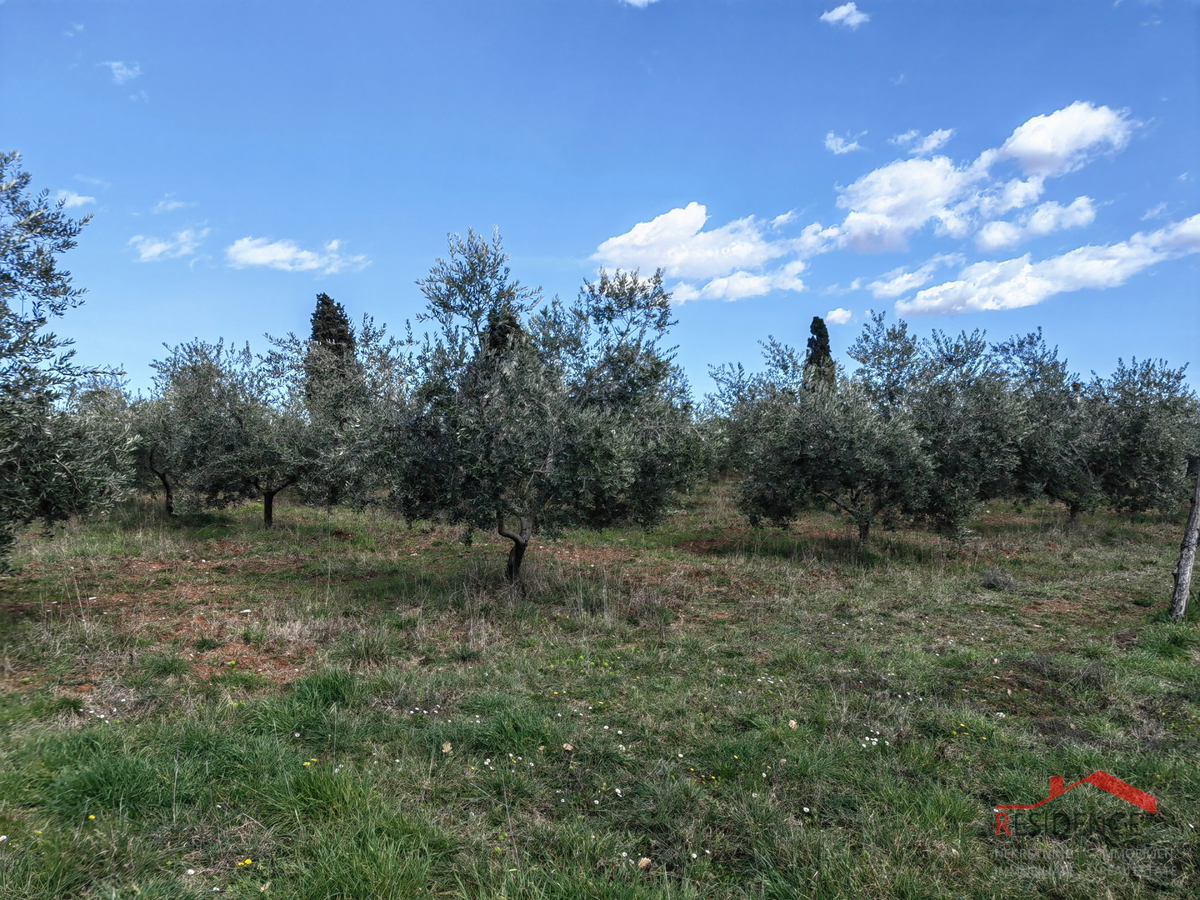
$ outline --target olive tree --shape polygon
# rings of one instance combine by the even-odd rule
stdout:
[[[1163,360],[1134,360],[1128,364],[1119,359],[1117,370],[1106,379],[1094,378],[1089,388],[1100,433],[1100,482],[1107,502],[1121,512],[1172,511],[1187,498],[1191,484],[1187,463],[1200,455],[1200,410],[1195,393],[1186,385],[1185,368],[1171,368]]]
[[[378,458],[380,432],[399,419],[408,408],[413,366],[410,339],[400,340],[388,335],[384,326],[378,326],[370,316],[364,316],[357,330],[341,314],[330,316],[322,308],[319,297],[318,314],[314,314],[312,338],[304,341],[292,333],[283,338],[269,338],[272,348],[262,362],[270,374],[278,394],[298,400],[310,453],[294,488],[301,499],[329,507],[340,503],[362,506],[378,501],[388,482],[381,474],[388,463]],[[343,340],[327,340],[329,319],[341,326],[333,333]]]
[[[936,329],[928,339],[918,341],[903,322],[888,326],[882,313],[873,317],[849,352],[861,366],[854,376],[862,381],[884,416],[909,415],[932,467],[923,500],[914,514],[949,534],[960,534],[964,523],[985,501],[1014,495],[1019,442],[1028,423],[997,356],[979,331],[951,337]]]
[[[1065,360],[1059,359],[1057,348],[1048,347],[1040,330],[1011,339],[994,347],[1024,421],[1016,445],[1017,459],[1013,473],[1015,495],[1017,500],[1031,500],[1044,496],[1068,507],[1070,525],[1075,526],[1080,514],[1093,511],[1103,500],[1101,477],[1103,442],[1095,391],[1086,390],[1078,375],[1070,372]]]
[[[0,153],[0,562],[8,554],[15,527],[39,519],[48,523],[104,506],[119,494],[124,480],[109,466],[113,459],[97,433],[86,430],[98,422],[83,415],[73,416],[62,405],[68,394],[88,376],[99,374],[74,364],[71,342],[49,331],[50,322],[82,303],[84,290],[74,287],[69,272],[59,268],[58,257],[75,246],[77,237],[89,218],[74,220],[63,213],[63,203],[51,204],[47,192],[29,193],[30,174],[22,171],[18,153]]]
[[[466,238],[451,236],[448,260],[439,260],[420,285],[429,305],[421,320],[433,326],[417,355],[417,383],[409,404],[400,409],[384,437],[392,464],[393,500],[411,518],[441,518],[473,528],[492,528],[511,543],[506,570],[508,581],[519,582],[523,560],[533,534],[573,525],[598,528],[625,522],[653,525],[694,476],[699,455],[684,383],[660,342],[670,324],[669,305],[660,274],[646,280],[624,272],[587,284],[570,307],[556,300],[539,309],[541,294],[513,280],[499,235],[488,240],[470,231]]]
[[[833,507],[849,516],[857,528],[860,542],[866,543],[876,520],[893,525],[920,508],[927,490],[932,466],[910,415],[900,407],[885,407],[865,381],[843,377],[830,357],[814,369],[813,341],[802,363],[799,352],[772,339],[764,345],[765,372],[733,382],[721,376],[741,373],[730,368],[714,373],[723,392],[733,400],[731,411],[743,477],[738,490],[738,506],[754,525],[765,521],[782,526],[810,507]],[[820,330],[813,326],[818,346]]]
[[[262,499],[264,527],[272,527],[275,497],[282,491],[301,480],[312,465],[316,451],[299,396],[278,387],[269,368],[254,356],[248,346],[239,349],[222,341],[209,343],[197,340],[174,347],[167,359],[155,361],[157,411],[162,428],[157,436],[159,441],[149,452],[158,451],[163,465],[171,464],[168,477],[185,487],[188,502],[202,506],[221,506],[255,496]]]

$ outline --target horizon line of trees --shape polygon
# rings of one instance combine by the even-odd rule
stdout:
[[[708,415],[721,440],[716,466],[739,474],[738,507],[754,523],[787,524],[804,510],[827,505],[849,516],[865,543],[873,526],[928,525],[950,536],[962,536],[966,524],[986,502],[1003,499],[1025,504],[1044,498],[1066,507],[1072,527],[1080,515],[1105,506],[1122,513],[1175,511],[1187,497],[1200,459],[1200,403],[1185,381],[1185,367],[1173,368],[1162,360],[1120,361],[1114,374],[1083,381],[1038,331],[991,344],[980,330],[951,335],[936,329],[926,340],[914,337],[903,320],[892,323],[881,312],[872,317],[848,352],[859,367],[847,374],[830,356],[824,321],[815,316],[805,355],[771,337],[763,343],[764,371],[749,375],[740,364],[712,368],[717,391],[709,400]]]
[[[161,494],[167,515],[258,499],[270,528],[277,494],[288,490],[305,504],[383,506],[409,520],[435,520],[495,532],[510,541],[506,577],[516,583],[532,536],[567,528],[657,524],[707,472],[739,477],[738,508],[754,524],[786,525],[807,509],[826,507],[844,512],[866,543],[874,526],[926,525],[958,537],[982,504],[999,498],[1028,503],[1043,496],[1066,507],[1071,521],[1104,505],[1123,512],[1179,509],[1200,454],[1200,406],[1183,373],[1160,360],[1122,363],[1111,376],[1081,380],[1037,332],[994,344],[977,332],[916,339],[905,324],[874,315],[849,352],[859,367],[848,373],[832,358],[825,322],[815,316],[804,354],[770,337],[764,344],[765,368],[754,374],[735,363],[710,370],[718,389],[697,405],[665,339],[673,323],[661,273],[602,272],[568,304],[514,280],[499,236],[451,235],[448,252],[419,283],[428,307],[399,337],[365,316],[356,329],[339,302],[319,293],[308,337],[269,337],[265,354],[223,341],[186,341],[155,362],[150,393],[130,397],[117,371],[82,369],[47,325],[83,299],[57,262],[88,220],[73,221],[43,193],[31,196],[16,154],[0,154],[0,566],[21,524],[102,511],[133,490]]]

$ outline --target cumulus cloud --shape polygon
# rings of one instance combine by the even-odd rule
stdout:
[[[326,274],[333,274],[344,271],[358,271],[370,263],[367,257],[362,255],[351,256],[342,253],[340,241],[332,240],[319,251],[302,250],[294,241],[285,240],[271,241],[265,238],[244,237],[236,241],[226,249],[226,257],[229,264],[236,268],[260,266],[287,271],[320,271]]]
[[[57,191],[55,198],[56,202],[61,202],[64,208],[69,209],[95,202],[96,198],[91,196],[85,196],[66,189]]]
[[[1027,179],[1012,179],[1006,182],[993,184],[982,191],[976,199],[976,207],[983,219],[990,219],[1030,205],[1038,200],[1044,191],[1044,177],[1034,176]]]
[[[940,254],[931,259],[918,269],[910,271],[905,267],[894,269],[866,286],[876,298],[892,298],[897,297],[928,284],[936,270],[944,266],[961,264],[964,260],[960,254]]]
[[[1092,199],[1082,195],[1066,207],[1052,201],[1040,205],[1019,224],[1003,221],[994,221],[986,223],[977,234],[975,240],[979,249],[988,252],[1016,245],[1030,238],[1046,235],[1060,230],[1090,225],[1095,218],[1095,210]]]
[[[843,308],[838,308],[826,312],[825,321],[830,324],[837,325],[845,324],[850,321],[853,315],[851,311]]]
[[[866,132],[860,133],[852,138],[848,136],[844,138],[836,135],[832,132],[828,132],[825,138],[824,147],[837,155],[842,155],[857,150],[861,150],[865,149],[858,142],[857,138],[865,134]]]
[[[622,0],[622,2],[637,8],[644,8],[652,3],[657,2],[657,0]]]
[[[704,205],[693,202],[682,208],[676,208],[647,222],[637,223],[630,231],[604,241],[591,259],[604,265],[618,268],[652,270],[661,266],[669,277],[682,280],[671,289],[677,302],[695,299],[743,299],[776,290],[800,291],[805,288],[799,274],[806,268],[803,260],[796,258],[774,269],[769,266],[784,257],[798,257],[822,243],[819,225],[814,233],[811,225],[799,239],[768,238],[761,223],[752,216],[709,230],[703,230],[709,216]],[[791,220],[786,213],[768,223],[777,229]]]
[[[752,217],[736,220],[711,231],[702,230],[708,219],[706,206],[691,201],[685,208],[676,208],[647,222],[636,224],[629,232],[606,240],[598,248],[592,259],[606,265],[627,268],[653,269],[661,266],[669,276],[688,279],[704,279],[725,276],[739,269],[755,268],[790,252],[785,242],[766,240],[756,219]]]
[[[1010,260],[981,262],[963,268],[957,279],[921,291],[911,300],[897,303],[897,312],[902,315],[943,314],[977,311],[1013,309],[1037,304],[1057,294],[1084,289],[1104,289],[1118,286],[1153,264],[1200,251],[1200,214],[1148,234],[1139,232],[1126,241],[1100,246],[1089,245],[1037,263],[1032,262],[1029,254]]]
[[[1098,152],[1122,149],[1129,140],[1134,124],[1129,118],[1127,111],[1115,111],[1106,106],[1096,106],[1087,102],[1078,101],[1051,114],[1035,116],[1017,128],[998,151],[1000,156],[1016,160],[1028,174],[1046,176],[1061,175],[1079,168]]]
[[[854,29],[870,20],[869,14],[859,11],[855,2],[848,2],[824,13],[820,17],[821,21],[834,25],[842,25]]]
[[[911,236],[925,229],[957,241],[973,237],[978,248],[987,252],[1015,246],[1029,239],[1091,224],[1096,218],[1095,200],[1081,195],[1068,204],[1042,200],[1049,180],[1077,169],[1101,153],[1119,150],[1127,143],[1136,124],[1127,112],[1080,101],[1048,114],[1035,116],[1014,129],[1003,145],[984,150],[976,159],[960,162],[933,153],[953,137],[953,129],[939,129],[927,135],[914,130],[894,136],[890,142],[907,150],[908,155],[872,170],[838,190],[837,206],[845,212],[839,223],[809,223],[797,237],[784,237],[783,229],[795,221],[794,211],[762,221],[750,216],[707,231],[707,208],[696,202],[668,211],[602,243],[592,258],[606,265],[651,270],[660,266],[681,283],[674,288],[676,299],[753,297],[774,290],[804,290],[802,261],[834,249],[874,252],[906,250]],[[939,265],[963,265],[962,257],[942,255],[913,270],[910,266],[894,270],[866,285],[876,297],[897,298],[921,289],[920,299],[906,301],[907,309],[954,310],[957,297],[978,295],[998,278],[1007,286],[999,293],[1014,297],[1009,277],[1020,260],[982,264],[948,286],[928,287]],[[859,148],[856,137],[828,133],[825,146],[838,155]]]
[[[138,252],[138,262],[149,262],[186,256],[193,254],[210,232],[208,228],[202,229],[185,229],[176,233],[172,238],[162,238],[140,235],[132,237],[128,243]]]
[[[931,220],[936,221],[938,232],[955,237],[964,236],[970,228],[964,210],[955,208],[969,196],[969,191],[987,174],[972,168],[959,169],[946,157],[897,161],[868,173],[844,189],[838,199],[838,206],[850,210],[841,226],[843,243],[852,249],[863,251],[899,250],[907,247],[907,236]]]
[[[700,287],[685,282],[675,286],[672,290],[673,299],[678,303],[697,299],[734,301],[764,295],[774,290],[784,290],[798,292],[806,290],[800,275],[806,267],[806,262],[799,260],[794,260],[773,271],[765,273],[755,273],[744,271],[736,271],[727,276],[715,278]]]
[[[840,239],[841,229],[837,226],[824,227],[819,223],[812,223],[804,228],[800,237],[792,241],[791,245],[798,256],[805,258],[814,256],[832,249]]]
[[[123,85],[142,75],[140,67],[137,63],[127,64],[122,61],[107,61],[99,64],[110,67],[114,83],[118,85]]]
[[[924,137],[916,130],[911,130],[889,139],[889,143],[900,146],[906,146],[910,155],[920,156],[930,153],[939,148],[949,141],[955,133],[953,129],[939,129]]]
[[[985,223],[1016,209],[1024,209],[1039,200],[1045,189],[1045,179],[1074,171],[1102,150],[1118,150],[1127,143],[1133,124],[1126,113],[1079,101],[1051,114],[1035,116],[1017,128],[1000,148],[987,149],[973,162],[959,166],[945,156],[922,157],[922,153],[948,139],[952,132],[946,128],[923,138],[918,132],[907,132],[892,139],[896,144],[911,145],[917,158],[892,162],[859,178],[840,192],[837,205],[849,210],[840,227],[842,246],[865,252],[906,249],[908,236],[932,222],[937,234],[962,239]],[[1019,225],[999,222],[986,229],[979,238],[982,247],[1008,246],[1030,236],[1090,223],[1094,216],[1090,201],[1083,197],[1069,207],[1046,203]],[[1028,176],[1002,181],[993,174],[993,168],[1007,159],[1017,162]]]

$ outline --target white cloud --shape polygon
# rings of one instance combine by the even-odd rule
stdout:
[[[819,223],[812,223],[804,228],[800,237],[791,242],[792,247],[798,256],[805,258],[817,255],[831,249],[839,241],[841,234],[841,229],[837,226],[824,227]]]
[[[890,298],[897,297],[923,286],[932,280],[933,274],[939,267],[961,264],[964,260],[960,254],[942,254],[934,257],[915,271],[909,271],[904,267],[894,269],[866,286],[876,298]]]
[[[319,270],[326,274],[332,274],[344,271],[358,271],[370,263],[364,255],[347,256],[340,251],[340,241],[334,240],[325,245],[320,253],[302,249],[290,240],[269,241],[265,238],[244,237],[236,241],[225,250],[228,263],[237,268],[261,266],[288,271],[310,271]]]
[[[777,290],[804,290],[799,268],[785,273],[784,261],[798,262],[837,248],[866,252],[906,250],[910,236],[927,227],[940,236],[961,240],[974,235],[977,246],[986,251],[1010,247],[1028,239],[1091,224],[1096,216],[1095,202],[1085,195],[1066,205],[1056,201],[1041,202],[1049,178],[1075,170],[1100,152],[1123,147],[1136,124],[1127,114],[1081,101],[1051,113],[1033,117],[1015,129],[1001,147],[986,149],[974,160],[958,164],[945,155],[928,155],[953,137],[953,129],[939,129],[926,136],[914,130],[894,136],[890,142],[907,148],[911,155],[872,170],[838,191],[837,205],[846,212],[841,222],[827,226],[815,222],[804,227],[798,237],[787,238],[778,232],[795,221],[794,211],[760,221],[752,215],[706,231],[707,208],[696,202],[671,210],[601,243],[592,258],[607,266],[648,270],[660,267],[680,283],[674,289],[677,300],[704,298],[738,299]],[[929,285],[938,265],[963,264],[959,256],[941,256],[915,270],[898,268],[866,285],[878,297],[898,297]],[[858,148],[857,137],[828,133],[825,146],[839,155]],[[1025,170],[1019,177],[997,171],[1013,161]]]
[[[938,231],[954,237],[964,236],[969,231],[969,223],[955,206],[961,203],[985,174],[974,169],[959,169],[946,157],[897,161],[868,173],[843,190],[837,202],[849,211],[842,225],[842,241],[852,249],[866,251],[905,249],[908,235],[932,219],[937,222]]]
[[[1044,178],[1040,176],[1033,176],[1027,179],[1013,179],[1002,184],[993,185],[979,194],[977,201],[977,208],[982,218],[989,219],[1025,207],[1037,201],[1044,191]]]
[[[1121,150],[1128,142],[1133,126],[1126,111],[1115,111],[1106,106],[1097,107],[1087,102],[1077,101],[1069,106],[1049,114],[1033,117],[1017,128],[1000,149],[1000,156],[1015,159],[1028,174],[1047,176],[1061,175],[1078,168],[1089,160],[1095,153],[1104,149]]]
[[[156,205],[151,212],[155,214],[160,214],[175,211],[181,209],[193,207],[197,205],[195,202],[186,202],[173,199],[174,194],[168,194],[161,200]]]
[[[824,147],[837,155],[842,155],[857,150],[865,149],[858,142],[857,138],[862,136],[866,131],[859,134],[852,138],[848,137],[844,138],[837,136],[832,132],[828,132],[825,138]]]
[[[657,2],[657,0],[622,0],[622,2],[637,8],[645,8],[652,3]]]
[[[64,208],[69,209],[96,202],[96,197],[81,195],[73,191],[63,189],[58,191],[55,196],[56,202],[62,202]]]
[[[662,266],[669,276],[688,279],[704,279],[725,276],[739,269],[756,268],[791,251],[784,241],[767,241],[754,217],[747,217],[709,231],[702,231],[708,217],[706,207],[693,201],[684,208],[676,208],[648,222],[638,223],[627,233],[608,239],[601,244],[592,258],[605,265],[630,269],[637,268],[649,270]]]
[[[848,323],[853,315],[851,311],[843,308],[837,308],[827,312],[824,318],[827,323],[835,325],[840,325]]]
[[[889,139],[889,143],[901,146],[908,146],[909,155],[921,156],[930,153],[939,148],[949,141],[955,133],[954,129],[939,129],[926,136],[922,137],[917,130],[911,130]]]
[[[672,297],[677,303],[692,300],[717,300],[734,301],[764,295],[775,290],[784,290],[798,292],[806,290],[800,275],[807,266],[803,261],[795,260],[773,271],[765,273],[754,273],[742,270],[736,271],[729,275],[716,278],[701,286],[683,282],[672,288]]]
[[[71,23],[68,29],[63,35],[69,38],[72,38],[84,30],[84,24],[80,23]]]
[[[121,61],[109,61],[107,62],[99,63],[110,67],[114,83],[118,85],[123,85],[136,78],[142,74],[139,65],[136,63],[129,65]]]
[[[1162,217],[1167,213],[1168,207],[1166,202],[1161,202],[1146,211],[1141,218],[1144,221]]]
[[[708,219],[706,207],[694,201],[683,208],[676,208],[647,222],[639,223],[627,232],[604,241],[591,258],[603,265],[626,269],[653,270],[661,266],[669,277],[682,280],[672,290],[676,302],[698,299],[736,300],[761,295],[773,290],[800,291],[806,289],[800,275],[806,264],[799,258],[772,269],[769,264],[781,258],[808,255],[805,250],[816,250],[823,241],[820,226],[808,226],[800,239],[766,238],[759,220],[747,217],[708,231],[702,230]],[[792,220],[789,213],[771,220],[771,226],[779,227]]]
[[[858,10],[855,2],[848,2],[824,13],[820,16],[820,20],[829,24],[842,25],[854,29],[869,21],[870,15]]]
[[[1089,225],[1095,220],[1095,210],[1092,199],[1083,195],[1067,206],[1052,201],[1041,204],[1026,217],[1020,225],[1004,221],[994,221],[986,223],[977,234],[975,240],[979,249],[988,252],[1015,245],[1033,237],[1043,236],[1061,230]]]
[[[909,236],[932,221],[937,234],[961,239],[998,216],[1033,205],[1043,195],[1045,178],[1073,171],[1102,149],[1118,150],[1126,144],[1133,125],[1127,114],[1080,101],[1055,112],[1031,118],[1016,129],[1001,148],[985,150],[973,163],[958,166],[945,156],[894,161],[867,174],[839,192],[838,205],[849,211],[840,227],[842,245],[858,251],[904,250]],[[1086,198],[1068,207],[1044,204],[1022,224],[998,223],[986,227],[978,240],[984,248],[1007,246],[1033,235],[1089,223],[1095,217]],[[944,128],[924,138],[915,130],[893,137],[892,142],[923,152],[944,142],[953,132]],[[992,174],[992,168],[1004,159],[1015,159],[1029,176],[1001,182]]]
[[[149,262],[192,255],[209,233],[209,229],[203,229],[185,229],[176,233],[173,238],[161,238],[139,235],[133,237],[127,242],[137,250],[139,262]]]
[[[1200,251],[1200,214],[1151,233],[1136,233],[1128,241],[1102,246],[1086,246],[1040,262],[1032,263],[1028,254],[1015,259],[975,263],[963,269],[958,279],[920,291],[913,300],[897,303],[898,314],[941,314],[1018,308],[1037,304],[1056,294],[1084,289],[1104,289],[1118,286],[1153,264]]]

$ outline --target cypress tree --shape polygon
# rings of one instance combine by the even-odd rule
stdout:
[[[352,326],[342,305],[336,302],[323,292],[317,295],[317,306],[311,317],[312,331],[311,340],[334,352],[342,359],[353,354],[355,347],[355,339]]]
[[[353,328],[342,305],[323,292],[318,294],[316,307],[311,317],[312,331],[305,367],[307,379],[306,394],[311,409],[319,404],[321,397],[327,402],[350,387],[356,373],[356,341]],[[339,398],[333,401],[336,409],[346,398]]]
[[[312,332],[304,362],[305,381],[304,392],[311,421],[325,443],[324,463],[313,472],[304,490],[321,498],[326,505],[333,506],[356,492],[355,474],[345,466],[347,442],[352,440],[347,428],[363,410],[367,398],[363,367],[357,357],[357,343],[353,327],[342,305],[323,292],[317,295],[316,307],[311,318]]]
[[[807,352],[804,365],[805,381],[809,386],[834,383],[836,370],[831,352],[827,327],[823,319],[814,315],[810,328],[810,337],[807,343]]]

